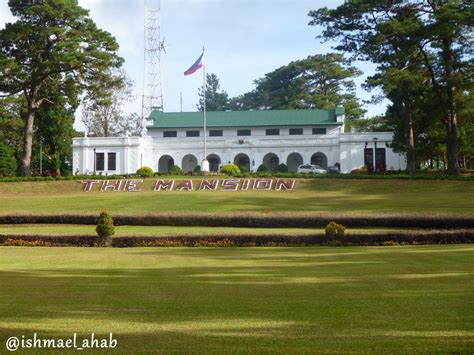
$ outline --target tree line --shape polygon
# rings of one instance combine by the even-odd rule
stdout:
[[[111,34],[98,28],[89,16],[88,10],[81,8],[75,0],[66,1],[50,0],[35,1],[27,0],[9,0],[9,8],[17,20],[7,24],[0,32],[0,176],[18,173],[31,176],[33,167],[38,168],[39,160],[44,161],[44,168],[55,174],[70,172],[72,159],[71,138],[84,135],[73,130],[74,116],[81,102],[83,106],[83,121],[90,136],[111,136],[123,134],[141,134],[141,119],[136,115],[125,116],[121,109],[123,102],[131,99],[132,83],[121,68],[124,61],[117,53],[119,46]]]
[[[433,168],[443,162],[449,174],[459,175],[461,168],[473,168],[474,160],[473,38],[474,7],[471,1],[455,0],[419,0],[415,1],[397,0],[388,1],[376,0],[349,0],[334,9],[322,8],[310,12],[310,26],[322,26],[321,40],[337,40],[335,50],[350,54],[349,60],[339,53],[312,56],[278,68],[255,81],[256,88],[252,91],[231,99],[224,91],[219,92],[219,81],[213,73],[207,77],[207,92],[208,108],[233,110],[330,108],[340,104],[346,108],[347,128],[357,130],[394,131],[393,149],[406,154],[408,172],[413,173],[421,163],[427,163]],[[367,90],[378,88],[382,90],[383,95],[373,97],[373,103],[386,97],[390,102],[384,115],[363,119],[364,111],[355,95],[353,77],[362,74],[357,68],[350,66],[350,60],[366,60],[377,64],[376,73],[367,79],[364,85]],[[198,109],[202,110],[202,89]]]
[[[394,131],[393,149],[406,153],[408,172],[413,173],[421,163],[429,162],[431,166],[446,167],[449,174],[460,174],[460,168],[472,167],[474,157],[473,36],[474,8],[471,1],[463,0],[348,0],[334,9],[322,8],[310,12],[310,25],[323,28],[319,38],[324,41],[332,40],[337,43],[333,53],[311,55],[278,68],[255,80],[255,90],[231,98],[221,87],[217,75],[211,73],[206,76],[206,106],[208,110],[263,110],[329,108],[344,106],[347,120],[346,130]],[[88,136],[140,135],[143,129],[141,118],[137,114],[125,115],[122,105],[133,97],[132,83],[121,67],[124,60],[117,54],[118,44],[111,34],[98,28],[89,16],[88,11],[78,6],[77,0],[64,1],[52,0],[9,0],[9,8],[17,20],[0,31],[0,175],[5,175],[7,171],[30,175],[42,157],[55,174],[71,172],[71,138],[84,134],[73,130],[74,115],[82,103],[82,117]],[[363,73],[351,63],[356,59],[376,63],[376,73],[365,81],[365,89],[381,89],[382,95],[374,96],[373,102],[385,97],[390,102],[384,115],[367,118],[362,104],[356,95],[354,78]],[[197,108],[202,111],[204,94],[202,88]]]

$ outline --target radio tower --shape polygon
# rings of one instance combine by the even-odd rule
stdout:
[[[159,110],[163,111],[163,93],[161,77],[161,52],[166,53],[164,42],[161,38],[160,21],[160,8],[152,5],[149,1],[145,0],[144,13],[144,75],[142,101],[142,120],[147,120],[153,110]]]

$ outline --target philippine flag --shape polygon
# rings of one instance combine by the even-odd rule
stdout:
[[[203,67],[203,59],[204,51],[201,55],[193,65],[186,71],[184,73],[185,77],[187,75],[191,75],[202,67]]]

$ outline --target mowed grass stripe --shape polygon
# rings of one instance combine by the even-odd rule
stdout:
[[[346,248],[137,248],[129,249],[101,248],[54,248],[0,247],[0,344],[11,336],[31,335],[36,331],[43,337],[63,338],[75,332],[85,336],[93,332],[101,336],[113,332],[118,341],[118,353],[380,353],[467,353],[474,348],[474,270],[474,245],[444,245],[440,246],[425,246]]]
[[[240,191],[234,192],[212,191],[194,191],[152,192],[152,186],[155,179],[145,180],[140,193],[114,192],[109,191],[102,193],[95,191],[84,194],[80,181],[63,181],[8,183],[0,183],[0,213],[71,213],[75,212],[86,213],[106,209],[113,213],[143,214],[157,212],[195,212],[215,212],[252,211],[265,212],[296,211],[355,211],[364,213],[377,212],[400,212],[404,213],[423,212],[462,214],[474,214],[474,182],[468,181],[369,180],[315,179],[298,179],[294,191]]]
[[[324,228],[247,228],[225,227],[188,227],[166,226],[115,226],[115,236],[171,236],[180,235],[184,236],[227,235],[298,235],[319,235],[324,234]],[[95,226],[87,225],[47,224],[9,224],[7,225],[0,225],[0,234],[13,236],[18,235],[96,235]],[[420,230],[418,229],[390,228],[351,228],[346,230],[346,234],[357,233],[381,233],[386,232]]]

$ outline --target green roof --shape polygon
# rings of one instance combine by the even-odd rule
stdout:
[[[207,127],[245,127],[268,126],[304,126],[327,125],[341,125],[341,122],[337,122],[336,115],[340,115],[344,113],[344,108],[338,107],[334,109],[292,110],[267,110],[245,111],[219,111],[207,112]],[[150,117],[153,121],[153,125],[147,127],[150,128],[167,129],[170,128],[198,128],[203,126],[203,112],[163,112],[156,110],[151,113]]]

